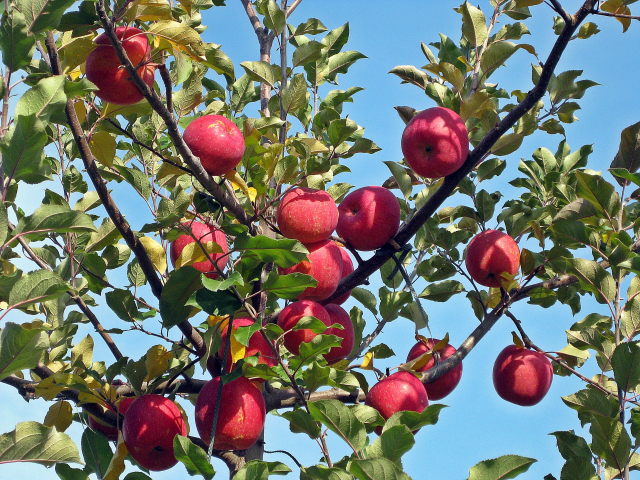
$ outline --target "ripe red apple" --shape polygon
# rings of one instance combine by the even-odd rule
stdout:
[[[107,36],[103,33],[93,40],[98,45],[88,56],[86,62],[86,77],[99,88],[95,94],[104,101],[118,105],[130,105],[138,102],[143,99],[143,95],[138,88],[131,80],[128,73],[121,64],[114,49]],[[148,61],[150,57],[150,49],[146,35],[140,29],[128,26],[115,28],[116,36],[122,41],[122,45],[132,64],[136,66],[142,61]],[[142,65],[137,71],[145,83],[151,87],[153,87],[155,67],[151,65]]]
[[[262,363],[272,367],[278,364],[277,360],[274,356],[272,349],[259,331],[257,331],[250,337],[248,346],[245,349],[245,358],[259,353],[259,358],[258,363]],[[252,325],[254,323],[253,319],[246,317],[233,319],[233,331],[236,332],[238,328]],[[222,340],[221,346],[218,351],[218,357],[223,358],[227,339],[228,325],[222,332],[221,336]],[[229,371],[233,369],[231,352],[228,353],[226,361],[226,366]]]
[[[183,227],[190,228],[194,236],[203,244],[210,242],[214,242],[220,245],[224,253],[215,253],[209,255],[223,271],[227,264],[227,258],[228,248],[226,236],[224,232],[212,226],[199,222],[193,221],[183,223]],[[187,244],[195,243],[195,239],[190,235],[185,233],[172,242],[170,248],[170,256],[172,264],[175,268],[176,262]],[[199,262],[192,263],[193,267],[202,272],[209,278],[215,279],[219,276],[211,261],[207,260]]]
[[[110,426],[89,414],[88,417],[88,423],[90,428],[95,431],[102,433],[108,440],[117,441],[118,437],[118,428]],[[136,397],[124,397],[117,400],[117,409],[120,414],[124,415],[133,401],[136,400]],[[106,405],[106,408],[112,411],[116,411],[109,405]]]
[[[485,230],[474,237],[469,243],[466,250],[465,263],[469,274],[473,280],[484,286],[499,288],[503,279],[501,275],[505,272],[511,275],[517,274],[520,263],[520,251],[515,241],[508,234],[495,230]]]
[[[376,250],[388,242],[397,232],[400,222],[400,206],[398,200],[392,192],[385,188],[377,186],[368,186],[356,190],[348,194],[338,206],[339,218],[336,230],[337,234],[357,250],[366,251]]]
[[[173,438],[177,435],[187,436],[187,427],[179,409],[174,402],[160,395],[148,394],[137,398],[129,407],[124,417],[122,429],[124,440],[128,450],[133,459],[143,467],[149,470],[158,471],[169,469],[177,463],[173,448]]]
[[[297,298],[301,300],[309,300],[320,301],[329,297],[336,289],[341,277],[343,264],[340,249],[332,240],[324,240],[322,241],[305,245],[309,252],[308,259],[288,268],[279,268],[279,274],[284,275],[297,272],[309,275],[315,278],[318,282],[317,287],[307,287]]]
[[[232,170],[241,162],[245,149],[245,142],[241,131],[231,120],[219,115],[205,115],[195,119],[186,127],[183,136],[185,142],[193,154],[200,159],[202,166],[210,175],[221,176]]]
[[[285,333],[284,338],[284,345],[293,355],[299,355],[299,347],[302,342],[309,343],[317,334],[309,329],[292,330],[297,324],[300,319],[306,316],[312,316],[317,318],[329,327],[332,323],[331,318],[325,307],[316,302],[309,300],[301,300],[292,303],[285,307],[279,314],[277,323]]]
[[[340,247],[340,251],[342,258],[343,264],[341,278],[340,280],[344,279],[347,276],[354,271],[353,263],[349,254],[346,248]],[[341,305],[351,296],[352,290],[349,290],[340,296],[334,299],[330,303],[332,304]]]
[[[291,190],[284,195],[279,204],[276,213],[277,226],[285,237],[298,240],[304,244],[318,242],[329,238],[335,229],[338,222],[338,208],[332,197],[325,191],[302,187]]]
[[[451,110],[443,107],[434,107],[422,111],[415,115],[406,126],[401,139],[401,146],[406,162],[415,173],[426,178],[440,178],[451,174],[460,168],[464,163],[467,157],[469,149],[468,133],[464,122],[458,114]]]
[[[429,384],[423,384],[431,401],[443,399],[454,390],[460,381],[462,373],[462,363],[459,363],[456,367]],[[441,340],[437,339],[429,338],[426,345],[422,342],[417,342],[410,350],[407,358],[407,362],[419,357],[435,346]],[[416,371],[423,372],[429,369],[435,365],[436,360],[435,356],[438,355],[441,362],[451,356],[457,350],[448,343],[445,347],[435,352],[433,357],[421,368]]]
[[[493,370],[493,381],[496,391],[501,398],[515,404],[523,406],[531,406],[540,402],[547,393],[551,385],[553,377],[553,368],[551,362],[542,353],[513,345],[509,345],[501,351],[496,360]]]
[[[374,408],[378,411],[385,420],[389,419],[392,415],[400,411],[409,411],[422,412],[428,405],[428,396],[422,384],[418,378],[410,372],[404,371],[399,371],[385,378],[373,386],[369,391],[366,397],[365,404]],[[378,426],[375,431],[379,436],[382,432],[382,426]]]
[[[265,403],[261,392],[251,381],[244,377],[240,377],[222,386],[222,399],[215,432],[214,448],[221,450],[243,450],[252,446],[258,439],[264,426],[266,415]],[[195,419],[196,427],[202,440],[208,445],[210,441],[217,396],[221,377],[217,377],[206,383],[197,397],[195,408]]]
[[[333,364],[348,357],[354,347],[355,337],[354,327],[349,315],[341,306],[333,304],[326,304],[325,308],[330,318],[330,325],[337,324],[341,325],[344,329],[332,328],[324,334],[335,335],[343,339],[340,347],[333,347],[324,357],[327,361],[329,365]]]

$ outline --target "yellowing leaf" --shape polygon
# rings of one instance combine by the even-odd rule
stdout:
[[[73,38],[71,31],[63,33],[62,40],[63,45],[60,47],[59,51],[62,62],[63,73],[68,74],[72,71],[76,70],[80,65],[84,63],[89,55],[98,45],[93,40],[93,35],[87,35],[80,37]]]
[[[78,121],[82,124],[85,120],[87,111],[84,102],[80,101],[74,103],[74,109],[78,118]]]
[[[167,265],[166,254],[164,249],[160,243],[149,237],[143,236],[138,239],[142,244],[146,251],[153,265],[158,272],[163,273],[166,271]]]
[[[600,5],[600,10],[610,13],[617,14],[630,15],[631,13],[629,7],[621,0],[608,0]],[[623,27],[623,33],[627,31],[631,23],[631,18],[619,17],[615,17],[617,21],[621,23]]]
[[[503,288],[507,291],[509,291],[514,288],[518,288],[518,282],[514,280],[516,279],[518,275],[517,273],[512,275],[507,272],[503,272],[501,275],[501,280],[502,288]]]
[[[145,381],[149,381],[162,375],[168,369],[168,362],[172,359],[172,354],[163,346],[157,345],[152,347],[146,352],[145,363],[147,374],[145,377]]]
[[[116,142],[114,137],[106,131],[98,131],[92,135],[89,143],[92,154],[98,162],[108,167],[112,166],[116,151]]]
[[[92,390],[92,393],[82,391],[78,393],[78,398],[79,400],[78,405],[90,403],[95,403],[103,405],[105,404],[104,399],[97,392]]]
[[[517,332],[512,331],[512,336],[514,344],[519,348],[524,348],[524,343],[516,333]]]
[[[498,304],[500,302],[501,296],[501,292],[499,288],[490,288],[489,291],[489,295],[486,300],[486,306],[489,308],[495,308]]]
[[[80,388],[87,389],[84,391],[90,391],[89,387],[86,381],[81,377],[79,375],[67,373],[57,373],[53,375],[39,382],[39,383],[35,388],[35,394],[36,398],[43,398],[50,401],[54,399],[58,394],[64,390],[71,388],[79,389]]]
[[[228,323],[229,317],[228,315],[222,316],[218,316],[210,315],[207,319],[207,321],[208,325],[212,327],[218,324],[222,324],[223,322],[227,322],[223,324],[225,325],[221,325],[220,328],[225,328]]]
[[[128,454],[128,451],[123,439],[122,432],[118,432],[118,441],[115,454],[112,457],[108,467],[103,477],[103,480],[118,480],[125,469],[125,465],[124,461]]]
[[[171,5],[165,0],[136,0],[130,4],[125,18],[130,22],[137,19],[143,22],[162,20],[171,20]]]
[[[368,370],[373,370],[373,367],[374,353],[370,351],[365,354],[362,362],[360,366],[361,369]]]
[[[198,244],[197,242],[193,242],[186,245],[176,260],[175,267],[177,269],[185,265],[191,265],[198,262],[203,262],[209,260],[205,254],[204,251],[210,256],[216,253],[223,253],[222,247],[216,242],[211,241]]]
[[[328,147],[321,142],[316,139],[312,138],[296,138],[295,140],[299,141],[303,143],[309,147],[312,154],[320,153],[324,153],[329,151]]]
[[[88,368],[92,366],[92,358],[94,345],[94,341],[90,335],[88,335],[74,346],[71,351],[71,363],[72,367],[79,367],[83,365]]]
[[[235,338],[235,335],[231,335],[230,348],[232,361],[234,364],[241,359],[245,358],[246,351],[246,347]],[[229,368],[229,366],[226,367]]]
[[[167,42],[173,47],[185,53],[193,59],[200,62],[205,63],[206,59],[205,54],[205,48],[201,38],[197,31],[190,27],[182,23],[167,20],[163,20],[153,24],[147,33],[153,35],[158,46],[162,46],[162,42]]]
[[[234,190],[240,190],[253,202],[255,200],[257,193],[256,189],[248,186],[242,177],[240,176],[236,170],[232,170],[224,175],[232,184]]]
[[[50,427],[54,427],[60,432],[64,432],[71,424],[73,420],[73,415],[72,408],[69,402],[65,401],[59,401],[50,406],[44,420],[44,425]]]

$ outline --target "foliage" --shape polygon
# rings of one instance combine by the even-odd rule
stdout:
[[[567,331],[567,346],[550,354],[557,376],[580,375],[586,386],[562,401],[576,412],[590,439],[569,431],[553,432],[565,464],[558,479],[629,478],[629,471],[639,469],[640,411],[635,398],[640,382],[640,302],[639,209],[640,122],[625,129],[609,173],[589,170],[590,144],[572,150],[564,138],[583,97],[598,83],[582,77],[582,70],[555,71],[563,50],[598,33],[598,26],[585,20],[605,12],[630,29],[632,1],[588,1],[571,17],[553,0],[555,44],[545,61],[523,38],[530,33],[525,23],[543,0],[492,0],[489,14],[465,1],[457,10],[463,23],[460,40],[445,35],[423,47],[425,66],[399,65],[389,72],[422,90],[434,104],[457,111],[466,123],[473,149],[462,169],[443,180],[418,179],[403,162],[385,161],[391,176],[384,186],[398,191],[403,223],[392,244],[380,249],[339,285],[334,298],[356,286],[352,296],[363,306],[351,310],[357,341],[348,361],[329,366],[322,356],[340,340],[311,318],[304,325],[320,334],[294,357],[282,347],[282,330],[274,323],[281,307],[315,282],[304,274],[278,275],[278,267],[290,267],[305,259],[309,251],[299,241],[282,238],[273,222],[276,203],[291,187],[302,186],[325,190],[338,202],[354,187],[345,181],[345,159],[381,150],[343,110],[363,88],[337,86],[364,54],[347,48],[350,24],[328,28],[316,17],[295,25],[287,23],[296,6],[272,0],[241,1],[253,21],[262,60],[233,62],[218,44],[203,42],[203,11],[226,5],[224,0],[203,1],[49,2],[18,0],[1,7],[0,48],[3,64],[0,137],[2,176],[0,212],[0,318],[14,311],[34,318],[21,324],[5,321],[0,336],[0,379],[27,397],[41,397],[53,402],[44,424],[25,422],[0,437],[0,462],[33,461],[55,466],[59,478],[119,478],[126,451],[86,427],[81,442],[83,470],[66,465],[80,460],[78,448],[63,431],[71,422],[71,402],[114,426],[118,419],[101,407],[114,405],[117,396],[154,392],[191,398],[203,386],[194,367],[199,363],[210,374],[225,373],[225,382],[242,374],[267,380],[264,394],[270,409],[286,419],[302,441],[316,440],[324,457],[318,465],[298,466],[304,479],[406,479],[401,459],[414,445],[413,431],[436,423],[443,405],[431,405],[421,413],[399,413],[385,422],[374,409],[361,404],[369,385],[362,372],[395,353],[377,338],[384,325],[401,316],[414,321],[416,333],[429,325],[421,303],[465,301],[481,322],[469,337],[476,343],[500,320],[513,320],[526,346],[538,349],[508,307],[525,298],[534,310],[560,302],[578,314],[586,294],[602,305],[608,315],[590,311]],[[94,95],[95,87],[82,74],[97,30],[113,28],[113,24],[135,24],[153,39],[151,61],[160,71],[153,89],[141,88],[146,99],[130,107],[103,103]],[[242,131],[247,147],[238,169],[219,178],[207,175],[182,140],[181,130],[202,113],[227,115]],[[521,274],[498,289],[483,290],[469,278],[464,267],[464,248],[475,233],[497,224],[521,244]],[[190,265],[221,251],[199,242],[179,268],[169,268],[166,255],[170,242],[185,232],[181,220],[203,219],[225,231],[229,244],[227,269],[211,280]],[[506,199],[487,182],[502,174],[525,138],[534,134],[562,134],[556,152],[540,147],[518,163],[519,176],[509,180],[520,196]],[[262,479],[291,471],[280,462],[245,461],[245,452],[212,452],[228,464],[234,479]],[[471,466],[469,479],[508,479],[525,472],[535,459],[509,454]],[[178,436],[174,440],[175,455],[190,475],[215,476],[201,439]],[[509,93],[491,81],[513,55],[528,55],[533,62],[531,84]],[[221,324],[227,317],[251,316],[257,323],[239,329],[230,342],[236,369],[227,373],[215,355],[221,345]],[[279,354],[279,365],[267,368],[250,357],[240,361],[251,335],[259,330]],[[147,352],[119,352],[116,338],[135,331],[160,338]],[[33,184],[43,190],[42,204],[32,212],[16,202],[17,192]],[[432,381],[460,362],[473,347],[463,346],[455,356],[423,374],[423,382]],[[350,448],[349,455],[332,463],[325,440],[329,430]],[[118,320],[105,329],[91,309],[105,303]],[[119,209],[126,201],[147,209],[137,219],[125,218]],[[115,360],[92,358],[95,341],[105,341]],[[593,356],[600,374],[591,379],[576,372]],[[377,292],[361,287],[378,270],[382,287]],[[78,336],[78,325],[89,322],[97,331],[94,336]],[[398,106],[401,119],[407,123],[416,111]],[[274,40],[282,55],[277,62],[270,57]],[[126,61],[126,70],[141,85],[134,66]],[[419,295],[407,281],[426,284]],[[12,81],[25,74],[23,91]],[[441,207],[450,194],[457,206]],[[150,478],[137,471],[124,479]],[[15,106],[8,98],[20,91]],[[72,420],[86,421],[84,412]],[[370,436],[381,425],[382,435]]]

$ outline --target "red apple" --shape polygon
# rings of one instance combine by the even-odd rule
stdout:
[[[343,308],[338,305],[332,304],[326,304],[325,308],[330,318],[330,325],[337,324],[341,325],[344,329],[332,328],[324,333],[334,335],[342,338],[342,344],[338,347],[333,347],[324,357],[330,365],[335,363],[348,357],[354,347],[355,337],[354,327],[349,315]]]
[[[410,372],[404,371],[399,371],[385,378],[373,386],[369,391],[366,397],[365,404],[374,408],[378,411],[385,420],[389,419],[392,415],[400,411],[409,411],[422,412],[428,405],[428,396],[422,384],[418,378]],[[379,436],[382,432],[382,426],[378,426],[375,431]]]
[[[547,393],[551,385],[553,377],[553,368],[551,362],[542,353],[513,345],[509,345],[501,351],[496,360],[493,370],[493,381],[496,391],[501,398],[515,404],[523,406],[531,406],[540,402]]]
[[[222,270],[226,267],[228,256],[227,257],[228,249],[226,236],[224,232],[210,225],[194,221],[182,223],[183,227],[190,228],[194,236],[203,244],[210,242],[214,242],[220,245],[224,253],[215,253],[209,255],[216,263],[218,267]],[[170,256],[172,264],[174,267],[185,246],[196,241],[191,235],[185,233],[172,242],[170,248]],[[199,262],[192,263],[193,267],[202,272],[209,278],[215,279],[219,276],[211,261],[207,260]]]
[[[118,437],[118,428],[110,426],[89,414],[88,417],[88,423],[90,428],[95,431],[102,433],[108,440],[117,441]],[[136,397],[124,397],[117,400],[117,407],[120,414],[124,415],[133,401],[136,400]],[[109,405],[106,405],[106,408],[112,411],[116,411]]]
[[[318,242],[329,238],[335,229],[338,222],[338,208],[332,197],[325,191],[302,187],[291,190],[284,195],[279,204],[276,213],[277,226],[285,237],[298,240],[305,244]]]
[[[423,384],[431,401],[443,399],[454,390],[460,381],[462,373],[462,363],[460,363],[451,370],[432,382],[427,384]],[[434,347],[441,340],[437,339],[429,338],[426,345],[422,342],[417,342],[410,350],[407,358],[407,362],[419,357]],[[457,350],[448,343],[445,347],[435,352],[433,357],[421,368],[416,371],[423,372],[434,366],[436,362],[436,355],[439,355],[439,361],[443,361],[452,355]]]
[[[130,105],[138,102],[143,99],[143,95],[138,88],[131,80],[127,71],[122,67],[114,49],[107,36],[103,33],[93,40],[98,45],[88,56],[86,62],[86,77],[99,88],[95,93],[103,101],[119,105]],[[116,27],[115,32],[117,37],[122,41],[122,45],[132,64],[136,66],[142,61],[148,62],[150,55],[150,49],[146,35],[140,29],[133,27]],[[150,65],[142,65],[137,71],[145,83],[151,87],[153,87],[155,67]]]
[[[440,178],[451,174],[460,168],[464,163],[467,157],[469,149],[468,133],[464,122],[458,114],[451,110],[443,107],[434,107],[422,111],[415,115],[406,126],[401,139],[401,146],[406,162],[415,173],[426,178]]]
[[[221,450],[244,450],[255,444],[263,429],[266,416],[265,403],[261,392],[251,381],[244,377],[240,377],[222,386],[222,396],[215,433],[214,448]],[[210,443],[217,396],[220,383],[220,377],[216,377],[207,383],[200,392],[197,398],[195,406],[195,419],[196,427],[201,438],[206,444]]]
[[[148,394],[140,397],[131,404],[124,417],[122,429],[124,441],[130,454],[135,461],[147,470],[158,471],[169,469],[177,463],[173,448],[173,440],[176,435],[187,436],[187,427],[180,411],[174,402],[160,395]]]
[[[357,250],[366,251],[376,250],[386,244],[397,232],[400,222],[400,206],[398,200],[392,192],[385,188],[377,186],[368,186],[356,190],[348,194],[338,206],[339,218],[336,230],[338,235]]]
[[[309,275],[315,278],[318,282],[317,287],[307,287],[297,298],[301,300],[309,300],[320,301],[329,297],[336,289],[341,278],[343,264],[340,249],[332,240],[324,240],[311,244],[304,244],[309,252],[308,259],[288,268],[279,268],[279,274],[284,275],[298,272]]]
[[[331,318],[325,307],[313,301],[307,300],[301,300],[292,303],[285,307],[279,314],[277,323],[285,333],[284,338],[284,345],[293,355],[299,355],[299,347],[302,342],[308,343],[317,335],[312,330],[308,329],[292,330],[297,324],[300,319],[306,316],[312,316],[317,318],[329,327],[332,323]],[[330,332],[324,331],[328,334]]]
[[[277,360],[274,356],[272,349],[259,331],[257,331],[250,337],[248,346],[245,349],[245,358],[259,353],[259,358],[258,363],[262,363],[272,367],[278,364]],[[246,317],[233,319],[233,331],[236,332],[239,327],[244,327],[252,325],[254,323],[253,319]],[[223,358],[227,339],[228,325],[221,333],[222,342],[218,352],[218,357]],[[226,360],[226,366],[229,371],[233,369],[231,353],[230,351]]]
[[[210,175],[221,176],[232,170],[241,162],[245,149],[245,142],[241,131],[231,120],[219,115],[207,115],[196,118],[186,128],[183,135],[184,140],[194,156],[199,157],[203,167]]]
[[[496,288],[500,287],[503,279],[502,274],[506,272],[512,276],[518,272],[520,261],[520,251],[515,241],[508,234],[495,230],[485,230],[474,237],[469,243],[466,250],[465,261],[466,267],[471,278],[481,285]]]
[[[340,251],[342,258],[343,264],[342,271],[341,280],[348,276],[348,275],[354,271],[353,263],[348,252],[346,248],[341,247]],[[332,304],[341,305],[351,296],[352,290],[349,290],[340,296],[334,299],[330,303]]]

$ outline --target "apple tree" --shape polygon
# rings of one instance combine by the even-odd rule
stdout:
[[[345,111],[362,87],[338,88],[364,54],[348,48],[349,27],[334,25],[321,8],[316,18],[295,18],[301,0],[190,0],[51,1],[17,0],[3,3],[0,25],[1,78],[0,169],[0,303],[0,381],[16,390],[2,405],[41,397],[51,403],[46,418],[32,418],[0,436],[0,462],[36,462],[53,468],[61,479],[148,479],[168,467],[208,479],[215,475],[210,457],[222,459],[233,479],[263,479],[297,470],[301,479],[407,479],[401,459],[445,412],[437,401],[456,387],[435,389],[435,383],[459,374],[465,360],[498,322],[513,322],[514,344],[509,351],[535,359],[523,385],[510,385],[497,364],[493,378],[504,399],[519,403],[517,389],[534,386],[533,404],[545,395],[551,380],[538,372],[548,369],[559,383],[567,376],[579,377],[583,388],[561,400],[577,414],[584,432],[553,431],[564,466],[544,479],[627,478],[640,467],[640,410],[636,395],[640,380],[639,240],[640,122],[625,128],[608,173],[589,169],[590,144],[573,151],[563,138],[554,152],[542,146],[520,162],[516,178],[504,178],[526,136],[564,138],[582,98],[596,82],[557,68],[564,53],[600,32],[596,22],[619,22],[624,33],[640,18],[632,14],[634,0],[586,0],[571,11],[559,0],[492,0],[481,8],[466,2],[457,7],[463,32],[447,32],[421,45],[425,66],[399,65],[389,72],[425,93],[430,106],[457,118],[466,132],[456,170],[430,176],[407,160],[376,162],[380,148]],[[334,215],[337,223],[378,198],[348,207],[345,198],[366,185],[352,186],[346,160],[358,155],[392,175],[379,187],[389,199],[375,223],[395,218],[381,243],[368,244],[380,231],[317,226]],[[517,317],[512,307],[525,299],[537,311],[559,304],[576,316],[587,296],[599,304],[568,329],[566,347],[549,352],[544,338],[529,338],[526,320]],[[221,8],[244,10],[248,22],[236,27],[255,39],[256,60],[230,59],[220,45],[203,41],[207,18]],[[276,447],[284,452],[294,440],[317,449],[321,459],[315,466],[266,461],[262,429],[267,411],[284,418],[292,433]],[[449,347],[447,331],[457,327],[426,316],[429,302],[450,302],[476,316],[479,322],[459,346]],[[510,479],[526,471],[536,459],[508,453],[470,466],[470,479]],[[510,93],[492,81],[513,55],[531,57],[531,82]],[[391,373],[385,360],[394,354],[384,342],[398,316],[415,322],[415,338],[407,338]],[[538,51],[524,40],[532,14],[553,20],[550,51]],[[499,247],[484,234],[511,241],[510,267],[478,264]],[[296,225],[284,227],[286,195],[319,194],[288,217]],[[19,191],[38,192],[42,203],[33,210],[20,202]],[[396,107],[402,123],[417,121],[418,105]],[[520,192],[509,199],[493,190],[498,179]],[[329,433],[343,442],[347,453],[336,455],[326,440]],[[78,444],[64,432],[74,421],[83,427]],[[495,268],[489,285],[475,274],[478,268]],[[297,237],[297,228],[324,230],[319,237]],[[335,303],[350,294],[355,301],[348,314]],[[105,344],[111,357],[93,358],[96,342]],[[335,277],[329,293],[310,295],[324,286],[325,276]],[[136,348],[135,335],[152,339],[151,348]],[[235,149],[224,169],[216,170],[217,159]],[[417,145],[432,154],[436,144]],[[315,204],[329,205],[317,215]]]

